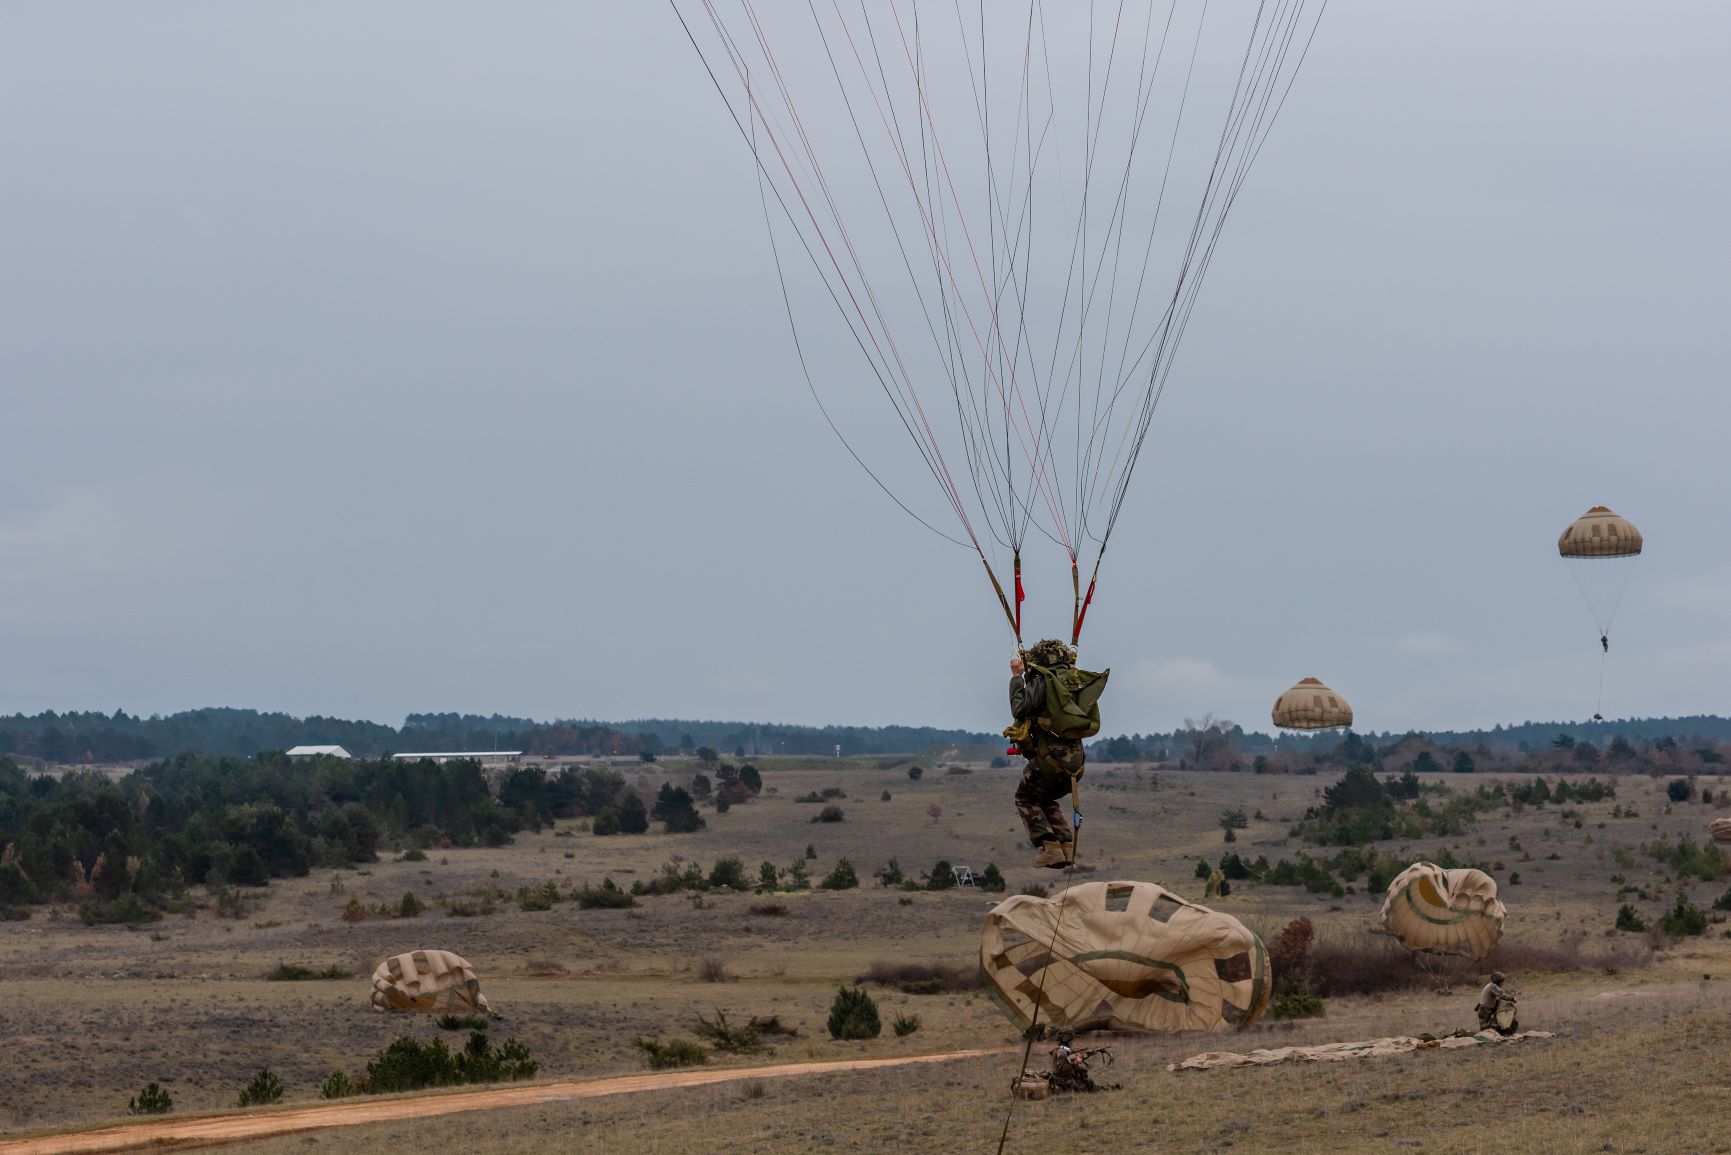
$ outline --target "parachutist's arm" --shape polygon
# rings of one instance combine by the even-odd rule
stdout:
[[[1012,716],[1019,721],[1036,717],[1043,711],[1045,704],[1045,696],[1042,678],[1039,674],[1029,672],[1011,680],[1009,690]]]

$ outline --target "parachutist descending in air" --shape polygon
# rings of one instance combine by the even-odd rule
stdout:
[[[1608,635],[1602,634],[1600,639],[1603,651],[1608,654]]]
[[[1061,805],[1065,794],[1073,795],[1086,763],[1082,739],[1098,733],[1100,725],[1098,702],[1110,671],[1096,674],[1075,669],[1076,652],[1057,639],[1046,639],[1011,660],[1010,704],[1015,723],[1004,731],[1027,761],[1013,799],[1037,854],[1033,865],[1062,869],[1074,865],[1074,833]]]

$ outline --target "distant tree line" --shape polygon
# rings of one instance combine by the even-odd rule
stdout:
[[[1731,768],[1731,743],[1694,733],[1646,738],[1609,731],[1599,733],[1599,741],[1578,738],[1567,728],[1552,731],[1544,743],[1489,741],[1492,732],[1481,732],[1477,741],[1447,741],[1417,731],[1394,737],[1361,734],[1348,730],[1275,745],[1228,722],[1207,720],[1207,724],[1169,734],[1119,736],[1093,744],[1088,753],[1094,762],[1157,762],[1187,770],[1314,774],[1363,766],[1376,772],[1550,774],[1592,771],[1665,775],[1723,774]],[[1701,719],[1678,720],[1678,730],[1699,723]]]
[[[77,712],[0,715],[0,757],[62,765],[155,760],[186,752],[239,758],[301,745],[340,745],[359,758],[377,758],[392,752],[514,749],[541,756],[639,757],[649,760],[671,753],[745,758],[766,755],[828,756],[838,744],[847,755],[929,754],[954,748],[1002,748],[997,734],[927,727],[819,727],[658,719],[613,723],[445,713],[409,715],[400,729],[372,722],[213,707],[148,718],[126,713]],[[1609,754],[1621,744],[1639,752],[1675,748],[1688,752],[1731,748],[1731,718],[1708,715],[1595,723],[1530,723],[1481,731],[1354,734],[1349,738],[1379,751],[1419,741],[1450,755],[1463,749],[1478,760],[1482,750],[1497,759],[1549,755],[1560,738]],[[1335,751],[1350,739],[1337,733],[1267,735],[1206,715],[1168,733],[1116,735],[1090,744],[1090,759],[1097,762],[1180,762],[1188,769],[1245,769],[1260,755],[1276,767],[1319,758],[1341,762]]]
[[[115,781],[94,772],[31,775],[11,759],[0,758],[0,911],[26,915],[32,902],[78,902],[90,921],[136,920],[180,899],[188,886],[265,885],[273,878],[305,875],[312,869],[376,861],[380,847],[496,846],[509,842],[515,832],[570,818],[645,810],[620,773],[611,769],[514,767],[500,777],[496,797],[478,763],[320,758],[296,763],[281,755],[239,758],[187,754],[150,765]]]

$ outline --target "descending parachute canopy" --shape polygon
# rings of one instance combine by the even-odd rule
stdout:
[[[1096,882],[1075,886],[1054,897],[1015,896],[996,906],[987,917],[981,944],[982,970],[1002,1010],[1024,1030],[1033,1023],[1037,1004],[1039,1021],[1057,1028],[1131,1030],[1210,1030],[1251,1025],[1264,1010],[1270,994],[1269,962],[1262,941],[1237,919],[1186,901],[1150,882]]]
[[[1595,506],[1567,527],[1558,540],[1559,554],[1565,558],[1612,558],[1633,556],[1642,553],[1643,537],[1633,524],[1604,506]]]
[[[1284,729],[1313,730],[1351,726],[1353,722],[1353,710],[1344,698],[1314,677],[1306,677],[1279,696],[1273,707],[1271,717],[1274,725]]]
[[[1500,939],[1507,910],[1497,897],[1496,881],[1477,869],[1445,869],[1429,862],[1418,862],[1405,870],[1391,882],[1380,915],[1382,927],[1411,951],[1441,954],[1462,954],[1476,961],[1484,957]]]
[[[1731,843],[1731,818],[1714,819],[1710,826],[1711,836],[1715,842],[1724,843]]]
[[[1243,5],[1127,4],[1087,7],[1018,0],[966,6],[886,0],[863,4],[771,5],[752,0],[670,0],[750,152],[797,355],[824,416],[853,456],[901,507],[931,528],[979,554],[1019,640],[1021,582],[1007,596],[986,554],[994,541],[1019,559],[1031,527],[1063,549],[1073,573],[1072,645],[1086,614],[1077,556],[1095,542],[1094,576],[1123,504],[1138,457],[1229,213],[1285,102],[1315,31],[1325,0],[1269,0]],[[907,466],[930,474],[949,513],[936,516],[896,485],[897,467],[884,454],[907,436]],[[841,374],[829,362],[858,356],[858,372]],[[863,436],[876,411],[887,442]]]
[[[1565,529],[1558,540],[1559,555],[1566,560],[1603,638],[1607,636],[1632,568],[1633,559],[1641,554],[1644,542],[1642,534],[1632,523],[1603,506],[1595,506]]]
[[[1609,647],[1608,635],[1633,567],[1633,561],[1643,551],[1644,537],[1633,524],[1604,506],[1594,506],[1568,526],[1558,539],[1559,554],[1566,561],[1598,628],[1602,647],[1599,698],[1594,718],[1600,717],[1603,697],[1604,659]]]
[[[490,1012],[490,1005],[479,989],[478,977],[466,961],[454,953],[442,950],[417,950],[388,958],[377,967],[373,975],[372,1007],[381,1011],[455,1012]]]

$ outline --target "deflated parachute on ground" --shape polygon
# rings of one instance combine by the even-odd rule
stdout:
[[[1116,881],[1081,884],[1049,899],[1020,894],[1001,903],[988,915],[982,935],[981,962],[989,988],[1005,1013],[1024,1030],[1033,1023],[1037,1005],[1039,1022],[1056,1028],[1130,1030],[1210,1030],[1251,1025],[1264,1011],[1271,991],[1267,952],[1258,937],[1235,918],[1186,901],[1153,883]]]
[[[479,989],[479,980],[471,966],[460,956],[445,950],[417,950],[389,958],[379,964],[373,975],[372,1007],[379,1011],[491,1013],[490,1005]]]
[[[1711,835],[1714,841],[1720,843],[1731,843],[1731,818],[1714,819],[1710,825]]]
[[[1312,730],[1351,726],[1353,722],[1353,710],[1344,698],[1314,677],[1306,677],[1279,696],[1271,712],[1273,725],[1284,729]]]
[[[1499,942],[1507,910],[1498,898],[1495,880],[1477,869],[1445,869],[1429,862],[1418,862],[1405,870],[1391,882],[1381,912],[1381,927],[1410,950],[1441,954],[1462,954],[1476,961],[1483,958]]]

